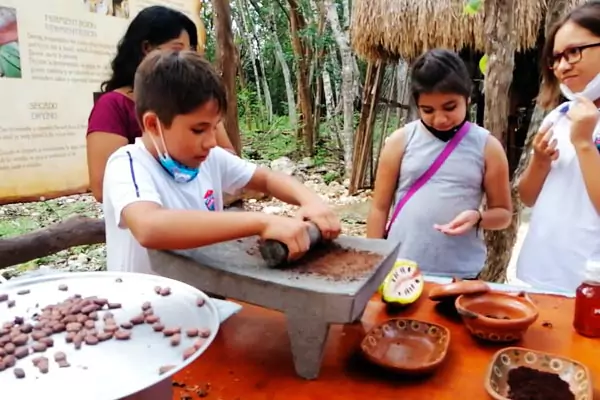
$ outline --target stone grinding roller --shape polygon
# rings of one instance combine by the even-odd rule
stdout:
[[[260,243],[259,250],[268,267],[271,268],[284,268],[290,264],[287,262],[288,258],[288,247],[283,243],[272,239],[268,239]],[[316,224],[310,223],[308,228],[308,232],[310,241],[309,251],[322,240],[322,235]]]

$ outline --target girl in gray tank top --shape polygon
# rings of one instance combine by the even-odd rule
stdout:
[[[423,273],[474,279],[485,265],[486,250],[481,229],[504,229],[510,224],[512,212],[507,158],[501,143],[486,130],[467,121],[467,113],[472,84],[466,67],[457,54],[446,50],[436,49],[424,54],[415,61],[411,71],[411,87],[413,98],[419,110],[420,120],[412,122],[392,134],[387,141],[380,157],[372,205],[367,223],[367,237],[388,239],[401,242],[398,258],[416,261]],[[416,184],[435,162],[439,167],[415,192]],[[447,146],[454,147],[442,163],[438,158]],[[479,210],[485,195],[488,206],[485,211]],[[399,203],[403,206],[396,212]]]

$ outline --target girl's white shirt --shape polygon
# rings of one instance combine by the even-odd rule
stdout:
[[[571,122],[563,113],[566,103],[559,106],[547,116],[542,124],[552,124],[553,136],[558,141],[559,158],[554,162],[533,208],[529,228],[517,262],[517,277],[527,283],[543,289],[565,291],[574,291],[583,280],[585,265],[589,258],[600,258],[600,216],[593,205],[587,191],[575,149],[570,140]],[[595,138],[600,138],[600,122],[595,129]]]

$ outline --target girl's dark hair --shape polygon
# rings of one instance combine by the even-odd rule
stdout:
[[[192,49],[196,49],[198,42],[197,31],[194,22],[183,13],[163,6],[152,6],[144,9],[132,20],[125,34],[120,41],[117,48],[117,53],[111,64],[112,73],[111,78],[101,84],[101,91],[106,92],[126,86],[133,86],[136,69],[145,56],[143,47],[145,43],[151,46],[158,46],[179,37],[184,30],[188,33]]]
[[[573,10],[554,25],[552,27],[548,33],[543,47],[541,63],[541,69],[543,80],[539,98],[539,104],[544,108],[552,108],[556,106],[558,102],[560,93],[558,80],[549,66],[549,61],[553,56],[555,37],[559,29],[568,22],[572,22],[581,27],[589,31],[600,38],[600,1],[593,0],[573,9]]]
[[[444,49],[433,49],[423,54],[416,59],[411,68],[411,91],[414,101],[417,102],[420,95],[424,93],[438,93],[459,94],[467,98],[471,97],[472,89],[472,82],[467,67],[460,57],[454,52]]]

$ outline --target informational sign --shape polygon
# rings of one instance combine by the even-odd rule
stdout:
[[[88,187],[85,141],[87,122],[94,100],[94,92],[99,92],[101,83],[108,78],[110,63],[116,51],[116,46],[131,20],[141,9],[153,5],[163,5],[181,11],[198,21],[199,0],[0,0],[0,204],[37,200],[63,195],[86,192]]]

